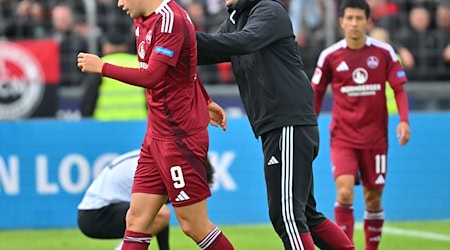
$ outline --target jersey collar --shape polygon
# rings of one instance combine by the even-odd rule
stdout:
[[[366,36],[365,44],[366,46],[370,46],[372,43],[372,38],[368,36]],[[345,39],[342,39],[342,48],[347,48],[348,46],[348,45]]]

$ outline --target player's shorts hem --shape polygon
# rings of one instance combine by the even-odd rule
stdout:
[[[141,188],[134,188],[131,193],[133,194],[136,193],[153,194],[156,195],[168,195],[167,192],[161,192],[149,191],[144,188],[140,189]]]
[[[199,197],[195,199],[188,199],[190,200],[180,202],[176,201],[171,201],[172,206],[177,207],[181,207],[195,204],[196,203],[200,202],[210,197],[212,195],[210,194],[206,194],[206,195]]]
[[[385,184],[366,184],[362,183],[362,187],[363,186],[367,188],[374,188],[378,189],[386,187],[385,186]]]

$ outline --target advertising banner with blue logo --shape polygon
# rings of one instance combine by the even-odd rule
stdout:
[[[100,122],[91,120],[71,121],[38,120],[34,121],[0,121],[0,229],[27,228],[57,228],[76,227],[77,206],[89,184],[107,163],[118,155],[140,147],[145,129],[145,121],[121,122]],[[386,190],[383,199],[387,220],[403,220],[446,219],[450,218],[450,169],[448,164],[450,133],[450,114],[413,114],[411,118],[412,138],[409,144],[404,147],[398,146],[395,130],[398,120],[394,115],[390,121],[388,171]],[[212,196],[208,202],[211,217],[214,222],[220,224],[236,224],[269,223],[266,201],[261,143],[253,135],[246,118],[229,119],[228,130],[224,132],[218,128],[210,127],[210,150],[209,155],[216,172]],[[320,117],[321,146],[319,156],[314,164],[315,184],[315,191],[319,209],[332,219],[335,190],[330,168],[328,126],[331,118],[327,115]],[[360,187],[356,187],[355,212],[356,220],[361,220],[364,210]]]

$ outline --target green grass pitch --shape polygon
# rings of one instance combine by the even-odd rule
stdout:
[[[21,250],[25,249],[38,250],[112,250],[119,242],[119,240],[98,240],[87,238],[78,229],[53,229],[51,230],[0,230],[0,250]],[[380,250],[399,250],[403,249],[414,250],[446,250],[450,249],[450,220],[443,221],[403,222],[386,222]],[[270,225],[221,225],[220,227],[232,242],[237,250],[279,250],[283,249],[281,242],[275,234]],[[179,227],[173,226],[170,232],[170,239],[171,249],[178,250],[195,250],[199,249],[195,244],[182,233]],[[355,239],[356,249],[364,249],[363,234],[360,223],[358,224],[355,231]],[[157,244],[150,246],[150,250],[158,250]]]

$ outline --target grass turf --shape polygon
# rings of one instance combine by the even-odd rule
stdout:
[[[0,230],[0,250],[21,250],[25,249],[42,250],[112,250],[118,244],[120,240],[99,240],[87,238],[78,229],[53,229],[49,230]],[[444,221],[402,222],[389,222],[385,223],[385,230],[379,250],[395,250],[404,249],[413,250],[417,249],[424,250],[446,250],[450,249],[450,221]],[[272,229],[270,225],[221,225],[221,229],[233,243],[236,249],[249,250],[279,250],[283,249],[281,242]],[[188,238],[183,234],[179,227],[173,226],[170,230],[170,239],[171,249],[178,250],[198,250],[199,248]],[[356,249],[364,249],[363,233],[360,224],[356,228],[354,237]],[[149,249],[154,250],[158,249],[156,242]]]

